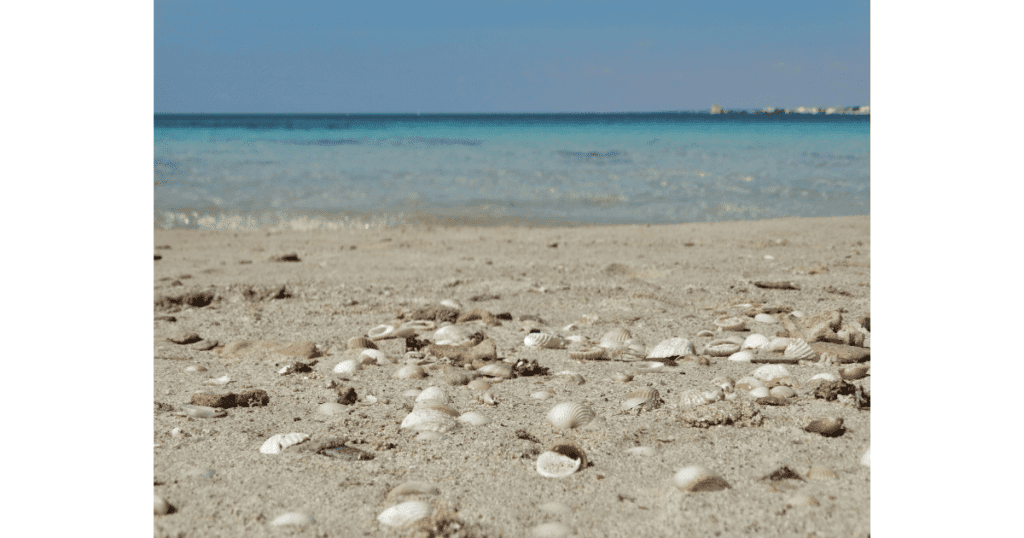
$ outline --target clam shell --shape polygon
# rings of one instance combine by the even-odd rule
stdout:
[[[839,374],[842,379],[849,381],[861,379],[868,375],[869,366],[863,365],[844,369],[840,367]]]
[[[377,365],[387,365],[393,363],[383,351],[372,349],[365,349],[360,353],[361,361],[365,363],[363,358],[367,358]]]
[[[586,468],[587,464],[587,458],[585,452],[577,443],[567,440],[561,440],[552,445],[538,457],[536,466],[538,473],[545,477],[558,478],[571,475],[578,470]]]
[[[373,349],[378,349],[375,343],[371,339],[364,337],[352,337],[347,342],[347,349],[362,349],[366,348]]]
[[[696,389],[692,389],[681,392],[679,398],[679,406],[688,407],[702,405],[709,403],[707,398],[704,392]]]
[[[751,376],[746,376],[739,379],[734,385],[734,389],[738,390],[749,391],[755,388],[767,386],[760,380]]]
[[[724,331],[743,331],[746,327],[746,322],[742,318],[734,317],[720,317],[713,321],[715,325],[720,329]]]
[[[441,389],[435,386],[430,386],[418,394],[414,400],[418,403],[427,400],[436,400],[446,404],[450,403],[450,400],[446,393]]]
[[[770,324],[776,324],[780,323],[780,320],[774,316],[770,314],[761,313],[754,316],[754,321],[761,323]]]
[[[646,358],[651,359],[662,358],[666,358],[678,356],[683,356],[695,353],[693,344],[686,338],[677,337],[664,340],[652,349]]]
[[[775,379],[790,377],[790,373],[785,366],[776,364],[769,364],[759,367],[750,374],[756,378],[767,383]]]
[[[728,356],[728,360],[735,362],[752,362],[755,357],[755,355],[752,351],[748,350],[742,350],[732,354]]]
[[[746,338],[741,346],[742,349],[759,349],[769,344],[770,340],[766,336],[759,334],[751,334]]]
[[[300,525],[311,525],[316,523],[312,515],[299,512],[290,512],[282,515],[273,520],[270,524],[273,526]]]
[[[790,387],[781,385],[772,388],[769,391],[770,396],[781,398],[792,398],[796,396],[795,390]]]
[[[294,432],[285,434],[277,434],[272,436],[264,442],[259,451],[264,454],[279,454],[284,449],[290,446],[304,442],[310,438],[309,434]]]
[[[812,465],[804,475],[810,480],[833,480],[838,478],[836,474],[833,470],[821,466]]]
[[[531,530],[531,534],[532,538],[563,538],[571,536],[573,534],[572,527],[560,522],[549,522],[535,526]]]
[[[531,347],[539,347],[551,349],[558,349],[563,347],[564,343],[560,337],[547,333],[537,332],[528,334],[524,339],[524,345]]]
[[[817,360],[818,357],[816,352],[802,339],[794,339],[786,348],[784,354],[785,357],[794,361],[803,360]]]
[[[407,415],[401,424],[400,428],[418,432],[429,431],[440,433],[446,433],[457,428],[458,424],[454,418],[448,413],[443,411],[427,407],[421,407],[417,406],[412,412]]]
[[[475,379],[467,384],[467,387],[472,390],[481,390],[485,391],[490,389],[491,385],[486,380],[482,379]]]
[[[193,418],[217,418],[226,416],[227,412],[220,408],[216,408],[205,406],[189,405],[185,405],[182,410],[186,416]]]
[[[705,346],[704,353],[711,356],[728,356],[741,350],[741,345],[729,340],[719,339],[710,342]]]
[[[660,404],[661,400],[660,396],[657,390],[652,388],[644,388],[628,394],[621,407],[623,411],[628,411],[638,407],[643,406],[649,409],[657,408]]]
[[[574,402],[568,402],[559,404],[552,408],[547,415],[547,419],[555,428],[562,429],[570,429],[583,427],[591,422],[595,416],[595,412],[588,406]]]
[[[770,390],[766,387],[756,387],[749,391],[750,397],[755,398],[765,398],[770,396]]]
[[[479,412],[471,411],[458,416],[456,420],[475,426],[481,426],[490,423],[491,420]]]
[[[843,424],[843,419],[841,418],[828,417],[826,418],[813,421],[804,428],[805,431],[814,433],[818,433],[824,436],[830,437],[835,436],[842,430]]]
[[[569,354],[570,358],[574,360],[599,360],[605,358],[606,350],[601,347],[592,347],[576,351],[570,351]]]
[[[632,338],[631,334],[628,330],[621,328],[616,328],[609,331],[602,336],[600,340],[601,347],[605,347],[604,344],[609,343],[614,343],[616,342],[623,343]]]
[[[509,364],[501,362],[487,364],[476,371],[482,375],[493,377],[508,378],[512,377],[512,368]]]
[[[417,365],[409,365],[399,368],[392,376],[399,379],[419,379],[427,377],[427,375],[423,369],[423,368]]]
[[[405,528],[410,526],[420,520],[430,517],[434,509],[428,504],[421,501],[409,501],[391,507],[383,511],[377,518],[380,523],[387,526],[397,528]]]
[[[764,349],[773,352],[783,352],[791,343],[792,339],[788,338],[780,337],[772,339],[769,343]]]
[[[361,362],[357,359],[349,359],[339,363],[339,364],[334,367],[333,372],[340,375],[349,375],[353,374],[357,371],[361,370]]]
[[[674,476],[674,483],[678,487],[689,492],[702,492],[723,490],[730,487],[728,483],[722,478],[718,476],[707,468],[699,465],[693,465],[679,470]]]
[[[383,324],[369,330],[367,335],[371,340],[382,339],[392,337],[396,330],[396,326]]]

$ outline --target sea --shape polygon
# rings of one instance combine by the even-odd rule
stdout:
[[[154,226],[161,229],[359,229],[435,225],[512,226],[555,226],[688,223],[870,214],[870,116],[846,114],[764,114],[732,111],[715,115],[705,112],[524,114],[158,114],[154,118]]]

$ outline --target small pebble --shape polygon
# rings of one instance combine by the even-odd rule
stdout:
[[[172,508],[166,499],[159,495],[155,494],[154,497],[154,515],[164,515],[170,513]]]

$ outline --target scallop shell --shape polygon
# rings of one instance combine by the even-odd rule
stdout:
[[[746,327],[746,322],[742,318],[734,317],[720,317],[714,320],[714,324],[721,330],[726,331],[743,331]]]
[[[842,379],[849,381],[861,379],[868,375],[869,366],[865,366],[859,366],[843,369],[839,369],[839,374]]]
[[[780,320],[771,314],[762,313],[754,316],[754,321],[761,323],[770,324],[776,324],[780,323]]]
[[[796,396],[795,390],[790,387],[781,385],[772,388],[769,391],[770,396],[781,398],[792,398]]]
[[[730,487],[726,481],[705,467],[698,465],[693,465],[679,470],[674,476],[674,482],[676,486],[690,492],[702,492],[723,490]]]
[[[728,360],[735,362],[752,362],[755,357],[755,355],[752,351],[748,350],[742,350],[732,354],[728,356]]]
[[[539,347],[551,349],[558,349],[563,347],[564,343],[560,337],[547,333],[537,332],[528,334],[524,339],[524,345],[531,347]]]
[[[417,407],[403,419],[400,428],[418,432],[429,431],[440,433],[446,433],[457,428],[458,424],[454,418],[449,414],[443,411],[435,409],[422,407]]]
[[[817,360],[818,357],[816,352],[802,339],[794,339],[785,350],[784,355],[786,358],[794,361],[801,360]]]
[[[571,475],[580,469],[587,468],[587,458],[584,450],[576,443],[565,439],[554,444],[538,457],[536,466],[538,473],[545,477],[558,478]]]
[[[427,375],[423,369],[423,368],[417,365],[409,365],[399,368],[392,376],[399,379],[419,379],[427,377]]]
[[[572,527],[560,522],[549,522],[535,526],[531,530],[531,536],[534,538],[565,538],[571,536],[573,533]]]
[[[749,391],[749,396],[753,398],[765,398],[770,396],[770,390],[766,387],[755,387]]]
[[[312,515],[298,512],[292,512],[290,513],[286,513],[276,518],[270,524],[273,526],[300,525],[311,525],[316,523]]]
[[[392,337],[396,330],[396,328],[392,325],[383,324],[369,330],[367,333],[368,337],[373,340],[382,339]]]
[[[661,400],[659,392],[655,389],[651,388],[644,388],[628,394],[621,407],[625,412],[642,406],[649,409],[657,408],[660,404]]]
[[[707,398],[704,392],[696,389],[692,389],[681,392],[679,398],[679,405],[685,407],[704,405],[709,403]]]
[[[581,350],[575,351],[570,351],[569,354],[570,358],[574,360],[599,360],[605,358],[606,350],[601,347],[592,347]]]
[[[783,337],[778,337],[771,340],[765,349],[772,352],[783,352],[791,343],[792,339]]]
[[[340,375],[350,375],[361,369],[361,362],[357,359],[349,359],[339,363],[339,364],[334,367],[333,372]]]
[[[364,337],[352,337],[347,342],[347,349],[362,349],[366,348],[373,349],[378,349],[375,343],[371,339]]]
[[[428,504],[421,501],[409,501],[391,507],[383,511],[377,518],[380,523],[389,527],[402,528],[409,527],[418,521],[430,517],[434,509]]]
[[[728,356],[741,350],[741,345],[730,340],[718,339],[710,342],[705,346],[704,353],[711,356]]]
[[[815,465],[812,465],[804,475],[810,480],[832,480],[837,479],[836,473],[831,469]]]
[[[491,420],[479,412],[471,411],[458,416],[456,420],[475,426],[481,426],[490,423]]]
[[[478,369],[477,372],[483,375],[492,377],[509,378],[512,376],[512,368],[509,364],[501,362],[496,362],[494,363],[490,363]]]
[[[491,385],[486,380],[482,379],[475,379],[467,384],[467,388],[474,390],[486,390],[490,389]]]
[[[648,354],[647,359],[666,358],[678,356],[683,356],[695,353],[693,344],[686,338],[677,337],[664,340],[660,343]]]
[[[557,405],[548,412],[547,419],[555,428],[562,429],[570,429],[583,427],[591,422],[595,416],[595,412],[588,406],[574,402],[568,402]]]
[[[601,337],[600,342],[601,347],[605,347],[605,343],[613,343],[617,342],[622,343],[632,338],[631,334],[628,330],[621,328],[616,328],[607,332]]]
[[[415,400],[418,403],[427,400],[436,400],[446,404],[451,402],[446,393],[441,389],[435,386],[430,386],[418,394]]]
[[[285,434],[277,434],[268,438],[261,447],[260,452],[264,454],[279,454],[284,449],[296,444],[302,443],[310,438],[309,434],[293,432]]]
[[[749,391],[755,388],[767,386],[761,380],[751,376],[746,376],[741,378],[735,383],[734,388],[737,390]]]
[[[770,340],[766,336],[759,334],[751,334],[746,338],[741,346],[741,349],[759,349],[769,344]]]
[[[387,365],[392,363],[389,357],[383,351],[372,349],[365,349],[360,353],[360,357],[365,357],[370,359],[378,365]]]
[[[785,366],[776,364],[766,364],[754,370],[751,375],[756,378],[767,383],[775,379],[790,377],[790,372]]]

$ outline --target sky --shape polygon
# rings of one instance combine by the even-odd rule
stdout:
[[[733,109],[810,106],[857,106],[870,104],[870,2],[839,0],[829,2],[727,0],[718,2],[566,0],[465,1],[441,2],[379,0],[362,2],[312,1],[291,3],[261,0],[156,0],[154,7],[154,108],[156,113],[370,113],[601,112],[707,110],[714,104]]]

